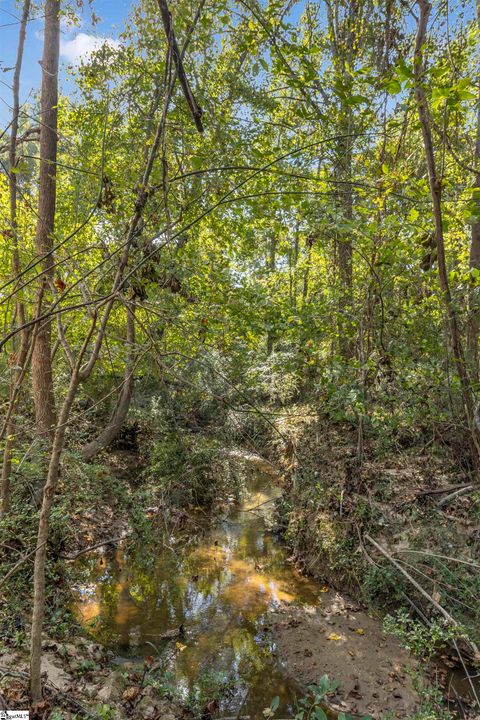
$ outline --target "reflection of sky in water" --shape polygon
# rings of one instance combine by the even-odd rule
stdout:
[[[88,571],[95,582],[78,589],[76,604],[79,617],[99,640],[123,655],[148,655],[152,653],[152,643],[161,649],[168,646],[178,689],[185,699],[203,671],[215,669],[236,682],[237,695],[226,702],[222,710],[236,710],[247,681],[249,688],[248,698],[242,712],[256,717],[276,693],[282,698],[281,710],[290,710],[296,689],[284,679],[272,659],[267,656],[261,630],[266,611],[282,602],[315,602],[318,594],[314,585],[298,575],[292,566],[287,563],[283,548],[267,529],[265,518],[271,510],[272,503],[257,507],[279,494],[277,488],[268,489],[273,480],[257,477],[252,492],[240,509],[194,547],[161,552],[153,563],[139,554],[128,558],[120,547],[112,555],[89,561]],[[186,630],[185,649],[176,648],[175,641],[166,643],[160,635],[183,624]]]

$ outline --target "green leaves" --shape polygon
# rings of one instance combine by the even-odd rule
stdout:
[[[396,78],[392,78],[387,80],[383,83],[383,87],[389,94],[394,95],[399,94],[402,90],[402,85],[400,81]]]
[[[453,110],[459,109],[463,101],[474,100],[477,96],[471,78],[464,78],[457,83],[452,85],[438,86],[434,87],[432,91],[432,107],[439,110],[445,102],[447,107]]]

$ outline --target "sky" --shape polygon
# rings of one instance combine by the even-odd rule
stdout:
[[[79,9],[76,2],[62,2],[63,7],[69,5],[76,8],[75,12],[78,21],[74,24],[65,18],[61,22],[61,41],[60,52],[61,58],[60,85],[64,93],[68,94],[69,90],[65,69],[67,65],[74,65],[103,42],[118,43],[118,37],[124,27],[134,0],[94,0],[90,2],[83,2],[84,7]],[[11,85],[17,49],[19,22],[22,10],[22,0],[0,0],[0,131],[8,126],[11,116],[12,93]],[[39,63],[42,52],[42,34],[43,22],[40,9],[32,12],[32,18],[28,25],[21,79],[21,102],[27,101],[40,88],[41,70]],[[458,3],[454,0],[449,6],[450,20],[464,22],[471,17],[474,11],[474,3],[467,0],[465,15],[459,14],[457,5],[462,5],[462,0]],[[293,21],[297,21],[304,5],[304,0],[297,1],[287,17]],[[94,26],[91,21],[92,9],[100,20]],[[35,2],[37,6],[44,3]]]
[[[91,10],[87,1],[84,8],[75,10],[78,17],[77,27],[63,18],[61,25],[61,37],[60,56],[61,66],[60,81],[65,87],[65,65],[78,63],[80,59],[96,48],[102,42],[116,43],[119,34],[123,28],[132,4],[131,0],[94,0],[93,9],[100,20],[94,27],[91,21]],[[0,129],[5,128],[10,119],[11,97],[12,67],[15,62],[17,49],[19,22],[22,10],[22,3],[14,0],[0,0]],[[43,20],[39,18],[30,20],[28,25],[21,79],[21,102],[26,101],[39,88],[41,75],[40,61],[42,52],[42,36]],[[40,9],[32,12],[32,18],[41,14]]]

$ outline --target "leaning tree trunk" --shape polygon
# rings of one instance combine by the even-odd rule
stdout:
[[[45,295],[53,281],[54,264],[53,253],[53,245],[56,199],[56,182],[58,98],[59,30],[60,0],[45,0],[45,26],[42,65],[40,153],[40,169],[37,222],[35,244],[37,256],[42,260],[42,276],[39,281],[38,296]],[[37,331],[32,357],[32,381],[37,431],[40,436],[52,435],[56,420],[55,403],[53,385],[51,347],[51,321],[47,318],[41,324]]]
[[[27,23],[30,10],[30,0],[25,0],[20,24],[17,54],[12,88],[13,94],[13,104],[9,156],[9,195],[11,232],[13,237],[12,268],[14,279],[18,279],[20,275],[20,263],[17,212],[17,155],[16,150],[19,119],[19,90]],[[5,514],[9,511],[10,499],[10,484],[12,457],[15,439],[16,427],[14,419],[18,396],[18,385],[22,378],[23,366],[27,359],[28,349],[28,332],[24,329],[20,334],[20,345],[17,352],[13,351],[14,365],[20,369],[12,372],[10,384],[10,392],[8,416],[4,431],[5,441],[1,477],[1,499],[0,516]],[[18,293],[15,304],[16,322],[21,327],[25,321],[25,310],[22,298]]]
[[[419,121],[421,127],[434,219],[439,281],[448,321],[451,346],[460,383],[464,412],[465,423],[470,435],[472,450],[472,458],[477,471],[480,463],[480,447],[470,383],[459,326],[457,314],[451,293],[446,262],[443,228],[441,182],[437,174],[433,145],[430,116],[427,100],[423,84],[424,64],[423,50],[426,40],[427,25],[432,5],[426,0],[417,0],[420,13],[418,23],[414,55],[415,96]]]
[[[99,435],[82,449],[81,454],[85,460],[90,460],[102,450],[110,445],[117,437],[127,416],[130,406],[133,393],[134,385],[135,343],[135,304],[131,308],[126,305],[126,357],[124,378],[118,400],[111,418],[108,424]]]

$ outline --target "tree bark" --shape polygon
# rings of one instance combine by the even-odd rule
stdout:
[[[34,589],[30,653],[30,688],[32,704],[38,703],[42,698],[41,670],[42,634],[45,606],[45,567],[52,503],[60,472],[60,464],[65,438],[65,433],[71,408],[76,394],[79,382],[79,373],[77,372],[72,375],[69,388],[60,413],[58,425],[54,434],[47,478],[43,492],[43,498],[37,536],[37,549],[35,557],[33,585]]]
[[[60,0],[45,0],[45,28],[42,67],[40,148],[40,169],[37,223],[35,241],[36,253],[42,260],[43,275],[39,282],[38,294],[45,293],[53,281],[54,264],[53,253],[53,240],[56,200],[56,180],[58,101],[59,25]],[[56,420],[55,400],[53,386],[51,347],[51,320],[47,319],[41,323],[36,336],[32,357],[32,381],[35,409],[37,432],[40,436],[52,435]]]
[[[17,176],[16,172],[17,158],[16,148],[19,122],[19,90],[27,23],[30,10],[30,0],[25,0],[20,24],[17,54],[12,86],[13,100],[12,120],[9,150],[9,196],[11,232],[13,236],[12,269],[14,279],[19,278],[20,274],[19,239],[18,234],[17,209]],[[26,361],[28,352],[28,332],[24,330],[20,334],[20,346],[17,352],[13,352],[15,366],[21,369],[12,372],[10,384],[10,403],[8,419],[5,429],[5,444],[4,448],[1,478],[1,498],[0,517],[8,513],[10,504],[10,490],[11,462],[16,429],[14,415],[18,397],[17,385],[22,375],[23,366]],[[15,302],[17,325],[22,326],[25,322],[25,310],[23,301],[21,296],[17,294]]]
[[[276,258],[277,240],[276,236],[272,236],[269,241],[268,252],[268,265],[267,265],[269,274],[273,274],[276,269]],[[266,352],[268,357],[272,354],[276,337],[275,331],[271,328],[267,330]]]
[[[422,133],[434,219],[439,281],[448,321],[450,341],[455,362],[456,369],[460,382],[464,413],[465,423],[470,433],[472,448],[472,458],[478,471],[480,455],[480,448],[475,420],[474,406],[469,377],[459,328],[457,315],[451,294],[446,263],[442,211],[442,191],[441,180],[437,174],[433,144],[429,109],[423,85],[424,61],[423,49],[426,41],[426,31],[431,8],[431,4],[426,0],[416,0],[420,13],[418,23],[414,54],[415,97],[418,115]]]
[[[478,352],[479,318],[478,300],[477,295],[478,289],[470,293],[469,313],[470,311],[468,334],[468,347],[472,370],[476,381],[478,382],[479,361]],[[477,82],[478,88],[477,106],[476,129],[476,138],[474,152],[474,167],[478,169],[474,178],[474,185],[480,193],[480,75]],[[472,225],[471,232],[470,255],[470,270],[480,270],[480,222],[478,221]],[[477,31],[480,32],[480,0],[476,1],[476,9]],[[476,199],[477,213],[480,214],[480,200]],[[477,286],[479,279],[474,277],[474,285]],[[480,42],[477,42],[477,48],[480,56]],[[476,60],[480,61],[480,57]]]
[[[112,416],[108,424],[100,434],[83,448],[81,453],[84,460],[90,460],[102,450],[110,445],[117,437],[121,429],[129,411],[134,388],[135,341],[135,306],[130,307],[126,306],[126,358],[123,384]]]
[[[351,230],[339,230],[337,238],[337,251],[338,275],[340,284],[338,313],[339,349],[340,355],[346,362],[353,357],[355,348],[352,331],[353,321],[353,271]],[[352,155],[353,112],[351,106],[344,100],[339,100],[338,111],[339,138],[336,143],[334,177],[337,183],[335,193],[336,203],[342,214],[342,219],[349,223],[353,220]],[[345,15],[342,19],[327,1],[327,15],[331,41],[332,63],[338,77],[347,88],[351,81],[349,70],[354,64],[355,40],[358,24],[360,20],[358,3],[353,0],[349,0],[345,6]]]
[[[197,130],[203,134],[203,126],[201,120],[203,112],[196,100],[190,87],[183,65],[183,54],[179,49],[174,30],[170,11],[167,4],[166,0],[157,0],[161,15],[168,43],[171,50],[174,63],[181,88],[194,120]]]

